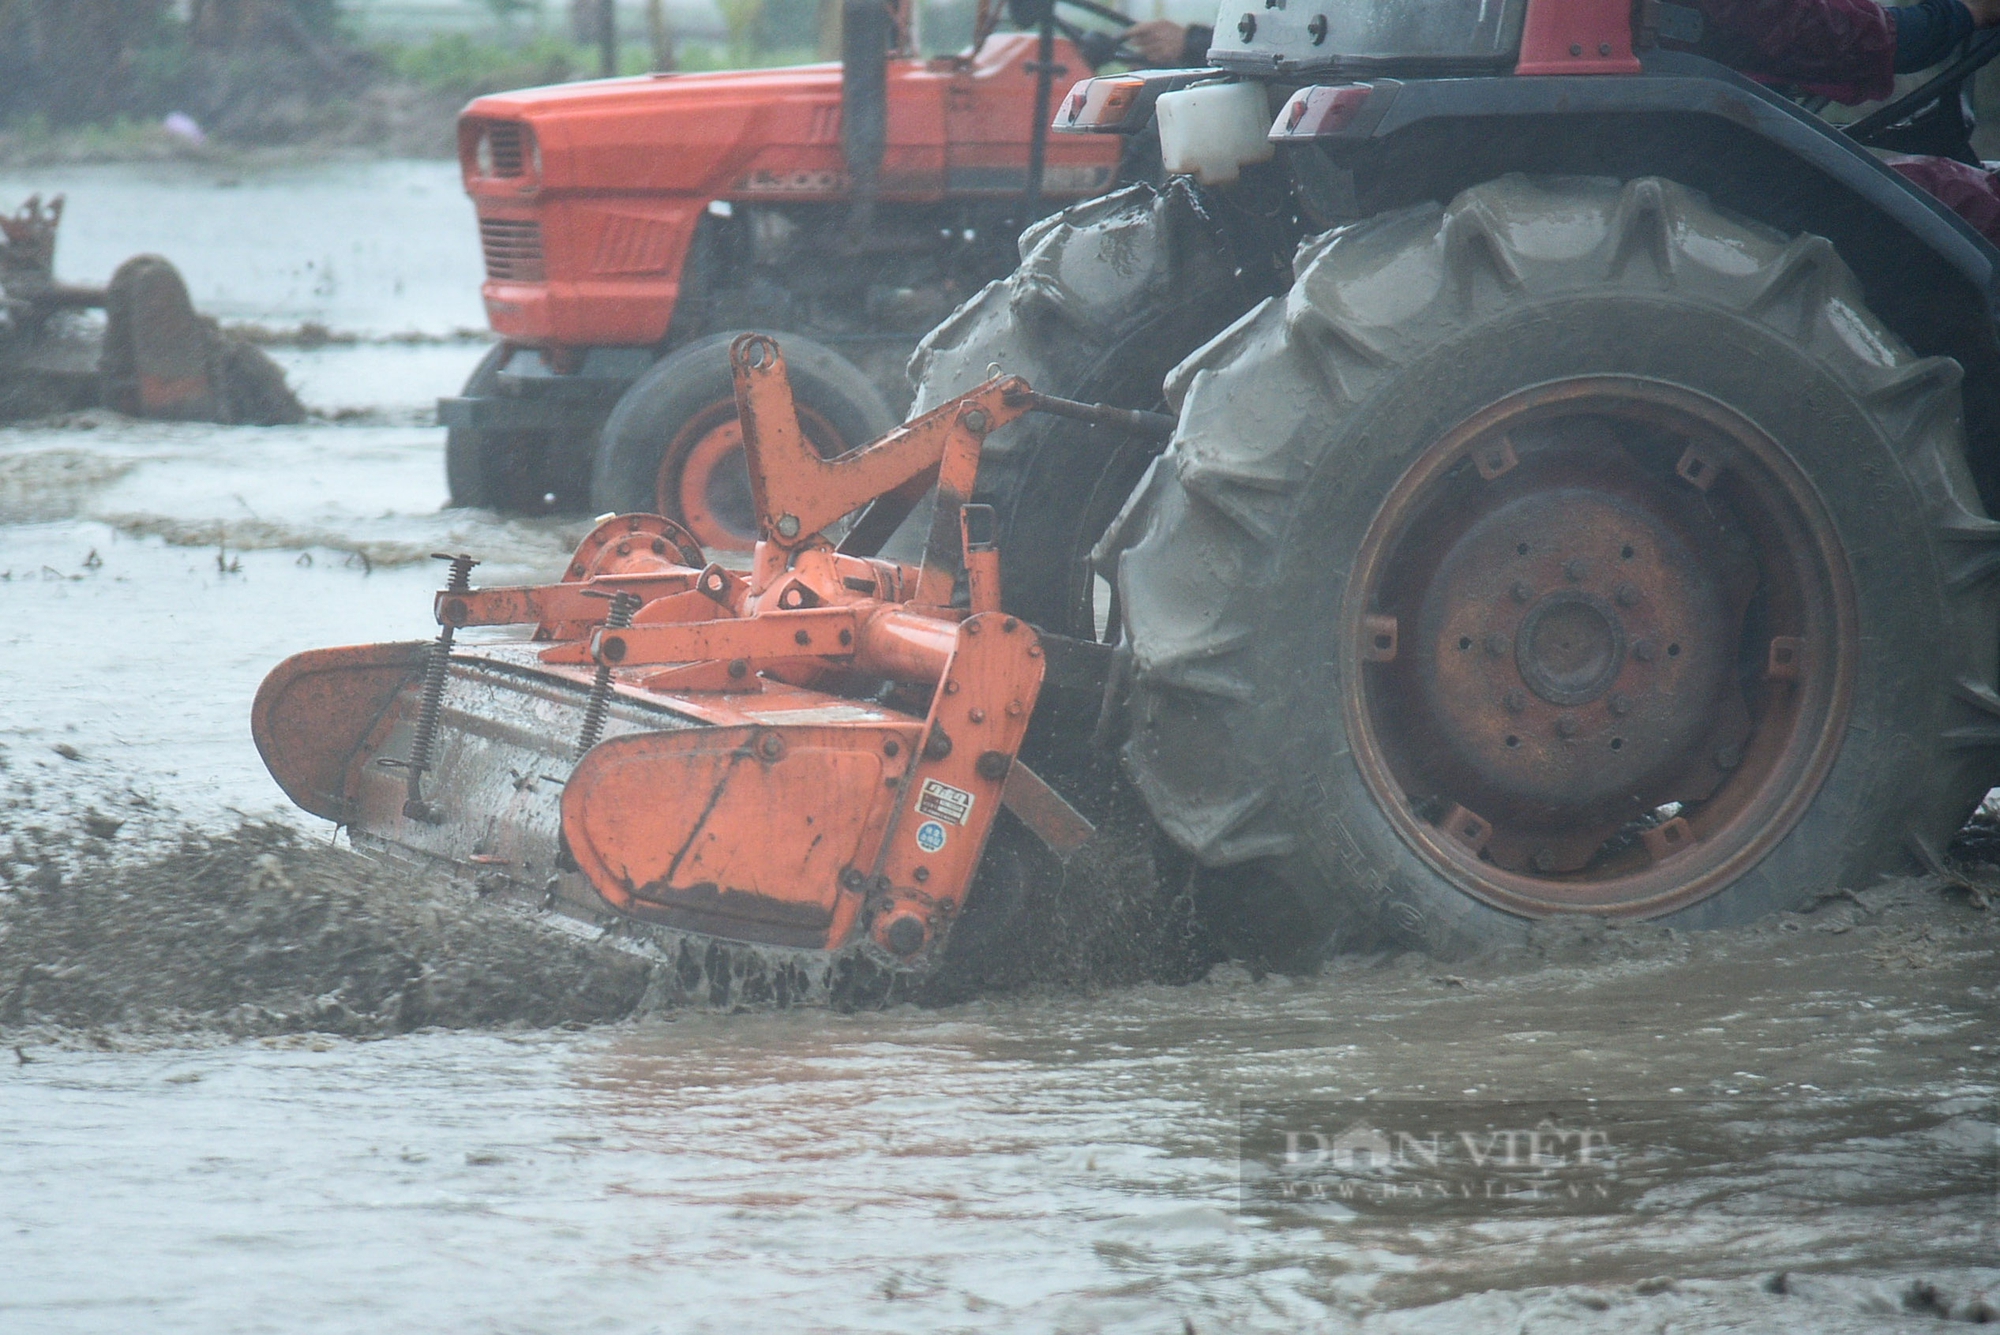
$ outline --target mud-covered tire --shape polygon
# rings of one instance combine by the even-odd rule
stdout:
[[[451,427],[447,429],[446,472],[450,506],[484,508],[508,512],[538,512],[545,508],[540,473],[546,442],[544,433]],[[467,398],[484,398],[493,395],[499,373],[514,349],[500,342],[489,349],[470,375],[462,392]]]
[[[988,379],[993,366],[1058,396],[1143,410],[1161,405],[1165,373],[1252,303],[1225,247],[1184,182],[1160,189],[1140,184],[1076,206],[1029,227],[1020,240],[1022,263],[1012,275],[991,283],[924,338],[911,361],[915,415]],[[1137,436],[1032,413],[986,438],[974,500],[995,506],[1001,552],[1003,598],[1008,609],[1048,630],[1089,639],[1094,631],[1088,553],[1161,446]],[[915,560],[930,518],[921,511],[898,533],[894,553]]]
[[[1135,672],[1125,762],[1156,818],[1180,845],[1243,889],[1271,953],[1296,960],[1331,947],[1398,944],[1458,955],[1519,936],[1531,915],[1497,906],[1463,867],[1442,857],[1360,759],[1373,728],[1366,623],[1369,550],[1379,519],[1419,484],[1418,464],[1480,414],[1530,388],[1576,383],[1659,384],[1753,424],[1804,481],[1802,511],[1824,514],[1852,613],[1845,713],[1828,712],[1815,762],[1793,786],[1786,817],[1715,874],[1706,893],[1627,913],[1696,928],[1731,925],[1934,860],[1995,777],[2000,744],[1995,583],[2000,527],[1985,517],[1965,465],[1956,362],[1916,356],[1867,310],[1857,283],[1827,242],[1725,217],[1698,194],[1667,181],[1534,180],[1513,176],[1305,241],[1290,294],[1271,299],[1187,360],[1169,385],[1181,427],[1099,550],[1116,577]],[[1382,654],[1435,664],[1454,646],[1478,657],[1474,636],[1432,639],[1407,619],[1375,640]],[[1747,621],[1716,680],[1749,682],[1744,646],[1763,649]],[[1453,485],[1476,486],[1467,456]]]
[[[707,438],[706,426],[722,432],[735,429],[734,389],[727,349],[741,331],[729,331],[694,341],[652,366],[622,396],[601,430],[590,486],[593,507],[600,512],[659,512],[689,527],[706,546],[747,550],[755,538],[754,516],[749,513],[748,477],[741,463],[740,444],[732,458],[706,460],[727,498],[712,514],[692,515],[677,501],[681,473]],[[777,334],[803,429],[820,451],[830,456],[869,442],[894,426],[894,416],[869,378],[838,353],[797,333]]]

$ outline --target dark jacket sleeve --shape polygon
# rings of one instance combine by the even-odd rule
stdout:
[[[1892,93],[1896,52],[1896,29],[1893,19],[1876,0],[1696,0],[1707,28],[1703,52],[1752,76],[1789,83],[1851,103],[1882,99]]]
[[[1974,33],[1975,21],[1963,0],[1918,0],[1913,4],[1892,6],[1886,9],[1894,24],[1896,38],[1895,71],[1900,74],[1921,71],[1943,61],[1953,49]]]

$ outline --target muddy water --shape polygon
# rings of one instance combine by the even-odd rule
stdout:
[[[1994,1187],[1995,914],[1931,885],[1877,887],[1725,939],[1550,929],[1520,958],[1446,967],[1415,959],[1349,962],[1314,980],[1259,979],[1225,965],[1199,983],[861,1014],[652,1014],[598,1029],[437,1029],[373,1041],[215,1025],[36,1020],[35,988],[87,993],[100,956],[52,944],[35,980],[1,979],[0,1173],[0,1331],[679,1331],[748,1329],[1058,1331],[1891,1330],[1992,1313],[2000,1287]],[[0,750],[10,818],[63,834],[114,797],[222,830],[241,812],[283,814],[246,737],[249,699],[267,666],[296,648],[426,634],[431,550],[473,550],[495,581],[548,574],[565,551],[565,526],[442,510],[441,437],[422,405],[457,386],[480,347],[364,344],[284,354],[306,400],[335,418],[271,431],[136,423],[97,413],[0,433]],[[64,273],[83,279],[139,248],[174,255],[202,300],[233,318],[384,334],[476,323],[476,262],[449,165],[338,166],[222,185],[209,172],[69,171],[6,186],[70,190]],[[1239,1209],[1239,1117],[1281,1102],[1558,1099],[1641,1101],[1731,1149],[1671,1165],[1629,1209],[1578,1218],[1446,1217],[1400,1222],[1337,1209]],[[143,922],[146,880],[72,873],[54,889],[17,881],[0,902],[49,908],[99,888]],[[172,974],[229,952],[217,945],[147,962]],[[1850,1114],[1837,1134],[1807,1129],[1828,1108]],[[333,982],[314,1014],[352,1013]],[[256,224],[252,235],[217,224],[225,207]],[[1918,1119],[1871,1112],[1888,1095]]]

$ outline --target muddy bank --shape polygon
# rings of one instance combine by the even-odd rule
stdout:
[[[0,815],[0,1027],[18,1038],[37,1029],[151,1031],[217,1030],[235,1036],[309,1032],[365,1037],[437,1026],[454,1028],[585,1024],[625,1017],[641,1005],[651,966],[608,944],[582,940],[272,824],[246,823],[224,833],[189,832],[137,858],[115,851],[135,811],[103,800],[66,830]]]

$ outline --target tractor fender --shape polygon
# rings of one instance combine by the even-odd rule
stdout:
[[[1321,141],[1383,140],[1427,121],[1537,116],[1594,117],[1654,114],[1693,114],[1723,119],[1814,167],[1836,185],[1888,218],[1941,258],[1993,306],[2000,309],[2000,252],[1942,203],[1913,186],[1861,146],[1767,88],[1714,61],[1682,52],[1648,52],[1641,75],[1612,77],[1511,76],[1380,82],[1391,85],[1377,115],[1363,114]]]
[[[1829,239],[1860,280],[1871,308],[1921,355],[1949,355],[1963,366],[1972,469],[1989,505],[2000,501],[2000,252],[1943,204],[1908,182],[1861,146],[1774,93],[1715,62],[1685,53],[1654,51],[1640,75],[1596,77],[1491,77],[1377,82],[1368,103],[1343,124],[1310,136],[1286,135],[1288,112],[1281,112],[1273,138],[1291,142],[1295,176],[1306,155],[1317,155],[1353,173],[1353,218],[1440,199],[1515,170],[1542,176],[1665,177],[1700,190],[1722,207],[1790,234],[1809,232]]]

